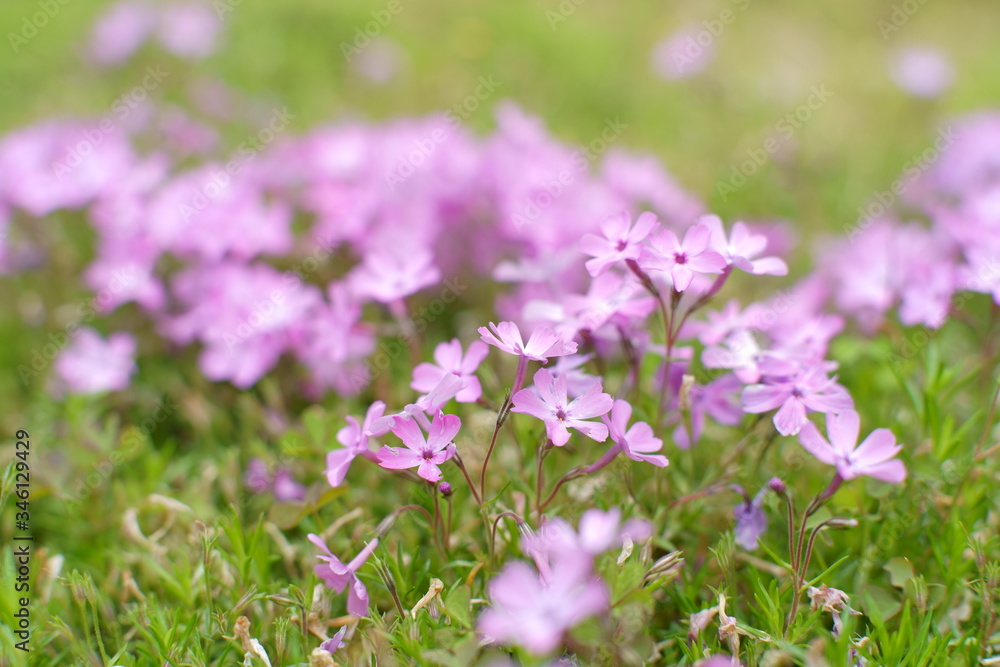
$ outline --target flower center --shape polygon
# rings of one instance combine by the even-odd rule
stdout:
[[[675,253],[674,258],[676,264],[686,264],[688,260],[686,253]]]
[[[622,251],[626,249],[627,245],[628,245],[626,240],[619,240],[617,244],[617,251],[621,252]]]
[[[797,386],[792,389],[791,395],[796,398],[801,398],[804,396],[804,392],[798,387]]]
[[[561,409],[558,409],[555,416],[560,421],[564,421],[567,419],[567,415],[564,409],[560,408]]]

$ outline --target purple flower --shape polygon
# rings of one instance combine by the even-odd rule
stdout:
[[[713,214],[700,218],[699,223],[708,227],[712,233],[709,247],[724,257],[727,263],[747,272],[759,275],[764,274],[780,276],[788,275],[788,268],[784,261],[777,257],[756,258],[767,247],[767,237],[762,234],[753,234],[743,222],[737,222],[733,224],[731,236],[727,239],[721,219]]]
[[[456,338],[451,341],[442,343],[437,346],[434,353],[435,364],[424,362],[414,367],[411,388],[421,392],[430,392],[437,387],[446,374],[451,374],[462,379],[461,389],[454,398],[459,402],[475,402],[481,397],[482,389],[479,381],[475,374],[479,366],[488,354],[488,346],[481,341],[471,342],[463,358],[461,342]]]
[[[894,458],[902,449],[897,443],[892,432],[882,427],[875,430],[858,446],[860,423],[858,412],[851,410],[827,416],[827,429],[829,441],[823,438],[814,424],[807,422],[799,433],[799,443],[821,462],[835,466],[840,477],[847,481],[863,474],[890,483],[901,483],[906,477],[906,469],[902,462]]]
[[[651,427],[646,422],[637,422],[629,428],[628,424],[632,414],[632,406],[626,400],[615,400],[611,409],[609,418],[607,414],[602,416],[602,420],[608,427],[611,440],[621,447],[624,454],[633,460],[647,462],[659,467],[667,467],[668,461],[664,455],[652,454],[661,450],[663,444],[661,439],[655,437]]]
[[[351,614],[357,616],[367,616],[369,599],[366,588],[362,581],[357,577],[356,573],[367,561],[379,543],[378,538],[372,539],[355,558],[345,565],[333,554],[318,535],[310,533],[307,538],[324,552],[317,557],[324,562],[315,566],[315,572],[330,588],[339,593],[348,588],[347,610]]]
[[[783,378],[746,387],[741,395],[745,413],[762,413],[779,408],[774,417],[775,427],[781,435],[796,435],[808,422],[806,418],[806,410],[827,413],[853,409],[853,401],[845,389],[836,382],[836,378],[828,378],[821,369],[809,368],[793,377]]]
[[[129,385],[129,379],[136,369],[134,358],[136,347],[136,341],[129,333],[112,333],[106,341],[93,329],[81,328],[72,342],[59,356],[55,363],[55,371],[58,378],[65,383],[72,393],[84,394],[123,390]]]
[[[343,625],[340,630],[331,637],[320,644],[320,648],[332,654],[344,646],[343,639],[349,626]]]
[[[354,458],[370,451],[370,438],[381,436],[388,432],[391,424],[380,422],[386,406],[382,401],[376,401],[369,406],[362,425],[352,415],[346,418],[348,425],[340,429],[336,436],[343,448],[330,451],[327,456],[326,476],[331,486],[336,487],[342,483]]]
[[[561,560],[544,581],[526,562],[510,562],[488,585],[491,607],[480,616],[478,630],[493,641],[518,644],[535,654],[547,654],[558,647],[565,632],[589,617],[604,612],[608,607],[610,600],[606,585],[593,575],[589,558],[585,556]]]
[[[696,273],[720,273],[728,266],[725,258],[718,253],[709,249],[711,234],[709,228],[703,225],[696,225],[689,228],[681,242],[672,230],[663,230],[650,237],[647,248],[643,250],[639,262],[643,269],[669,272],[676,292],[682,292],[689,287]]]
[[[547,435],[555,446],[564,446],[570,437],[568,428],[572,428],[599,442],[606,440],[608,436],[608,428],[602,423],[585,421],[605,414],[612,408],[613,400],[609,394],[603,393],[600,381],[596,382],[581,396],[572,401],[568,401],[566,376],[555,377],[546,369],[542,368],[534,375],[534,387],[521,390],[514,395],[512,412],[528,414],[542,420],[545,424]]]
[[[433,254],[425,248],[405,248],[401,245],[378,249],[366,255],[362,264],[351,273],[350,280],[354,293],[358,296],[371,298],[382,303],[390,304],[438,282],[441,278],[440,272],[433,262]]]
[[[535,327],[526,345],[517,326],[512,322],[501,322],[497,325],[490,321],[489,328],[481,326],[478,330],[483,341],[513,355],[536,361],[546,362],[549,357],[554,357],[575,354],[577,350],[576,343],[563,341],[552,329],[546,326]]]
[[[307,491],[306,487],[296,481],[289,470],[285,469],[280,469],[276,471],[273,484],[273,492],[276,500],[280,502],[296,501],[300,501],[305,499]]]
[[[261,459],[255,458],[248,462],[246,470],[243,477],[244,484],[252,491],[258,494],[265,493],[270,487],[271,482],[267,464]]]
[[[377,453],[379,464],[386,469],[404,469],[417,467],[419,476],[430,482],[438,482],[443,476],[438,466],[453,457],[455,451],[454,438],[461,426],[461,421],[458,416],[439,413],[433,419],[426,439],[415,419],[396,417],[392,432],[402,440],[406,448],[383,446]]]
[[[592,278],[602,274],[615,264],[626,259],[638,259],[643,241],[659,224],[654,214],[647,212],[640,215],[633,226],[628,212],[623,212],[604,219],[601,224],[602,237],[592,234],[584,235],[580,243],[580,248],[583,253],[594,258],[584,263]]]

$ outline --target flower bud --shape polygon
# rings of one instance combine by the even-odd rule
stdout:
[[[453,494],[454,490],[452,486],[449,482],[442,482],[439,486],[439,490],[443,497],[448,498]]]
[[[787,492],[787,488],[784,482],[780,479],[776,477],[772,477],[768,483],[768,487],[775,493],[779,495],[784,496]]]

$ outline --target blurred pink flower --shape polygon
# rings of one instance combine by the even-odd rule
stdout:
[[[456,338],[448,342],[440,343],[435,349],[434,358],[437,365],[426,362],[417,365],[413,371],[412,389],[422,392],[431,392],[446,374],[452,374],[462,379],[462,387],[455,397],[458,402],[476,402],[483,392],[480,383],[475,374],[479,366],[488,354],[488,346],[481,341],[471,342],[463,358],[461,342]]]
[[[897,86],[904,91],[918,97],[928,98],[939,96],[951,86],[955,77],[954,68],[943,51],[930,47],[908,47],[894,54],[890,64],[890,75]]]
[[[700,73],[714,59],[714,38],[706,29],[699,30],[700,26],[690,26],[679,30],[656,44],[652,54],[653,70],[660,78],[671,81],[688,78]]]
[[[71,392],[83,394],[123,390],[129,385],[129,379],[136,369],[134,358],[136,350],[136,341],[130,334],[119,332],[110,335],[106,342],[95,330],[81,327],[67,348],[62,351],[55,363],[55,371],[58,378],[66,384]]]
[[[807,410],[828,413],[835,413],[853,409],[853,401],[845,389],[836,382],[836,378],[829,378],[822,370],[815,368],[807,368],[795,376],[770,380],[765,378],[763,383],[749,386],[742,392],[742,400],[745,412],[752,413],[762,413],[778,408],[774,418],[775,427],[781,435],[796,435],[808,422],[806,415]]]
[[[546,326],[539,326],[534,329],[527,343],[524,343],[517,325],[512,322],[501,322],[497,324],[490,322],[488,327],[479,327],[479,332],[483,341],[513,355],[533,360],[545,362],[550,357],[563,356],[576,353],[577,349],[576,343],[563,341],[552,329]]]

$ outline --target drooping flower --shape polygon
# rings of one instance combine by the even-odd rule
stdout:
[[[770,483],[762,488],[752,500],[747,494],[742,502],[733,509],[736,521],[735,532],[735,540],[737,544],[748,551],[756,549],[760,537],[767,529],[767,516],[762,507],[766,494],[771,488]],[[741,487],[740,492],[745,493]]]
[[[719,274],[727,267],[726,259],[716,252],[709,249],[711,234],[709,228],[703,225],[695,225],[688,229],[682,242],[672,230],[662,230],[649,238],[648,245],[641,253],[639,263],[642,269],[669,272],[674,288],[677,292],[682,292],[689,287],[696,273]]]
[[[610,417],[606,414],[602,416],[602,420],[608,427],[611,440],[619,446],[624,454],[633,460],[647,462],[659,467],[666,467],[669,463],[665,456],[653,453],[661,450],[663,443],[661,439],[654,436],[652,428],[645,422],[636,422],[630,428],[628,424],[632,414],[632,406],[626,400],[615,400],[610,412]]]
[[[531,360],[546,362],[549,357],[563,356],[576,353],[577,347],[576,342],[565,342],[550,328],[546,326],[535,327],[526,345],[517,326],[512,322],[501,322],[497,325],[490,321],[489,328],[481,326],[478,330],[483,341],[508,353]]]
[[[441,481],[442,473],[438,466],[451,458],[455,452],[454,438],[461,426],[461,420],[456,415],[445,415],[439,412],[432,421],[426,439],[415,419],[396,417],[392,432],[403,441],[405,448],[383,446],[377,453],[379,464],[386,469],[404,469],[417,467],[419,476],[430,482]]]
[[[857,445],[860,429],[860,419],[857,411],[847,410],[837,414],[827,414],[827,429],[829,441],[823,438],[814,424],[807,422],[799,433],[799,443],[821,462],[835,466],[840,477],[846,480],[865,475],[890,483],[901,483],[906,477],[906,469],[902,462],[894,458],[903,448],[896,444],[895,435],[885,427],[873,430],[861,444]]]
[[[437,386],[446,374],[452,374],[462,379],[462,388],[454,398],[459,402],[476,402],[483,392],[480,383],[475,374],[479,366],[488,354],[488,346],[481,341],[472,341],[463,357],[461,342],[457,338],[447,342],[443,342],[436,347],[434,354],[436,365],[425,361],[414,368],[411,388],[417,391],[430,392]]]
[[[796,435],[808,422],[806,415],[807,411],[834,413],[852,409],[853,401],[846,390],[820,368],[808,368],[794,376],[771,381],[766,378],[763,384],[757,384],[746,387],[742,394],[743,410],[748,413],[763,413],[777,408],[778,412],[774,416],[775,427],[781,435]]]
[[[357,419],[352,416],[345,417],[348,425],[340,429],[336,436],[343,448],[330,451],[327,456],[326,476],[331,486],[336,487],[342,483],[354,458],[367,452],[371,453],[370,442],[371,437],[378,437],[388,432],[391,424],[380,421],[386,407],[383,401],[375,401],[369,406],[362,424],[358,423]]]
[[[580,242],[580,248],[583,253],[594,258],[584,263],[592,278],[602,274],[615,264],[626,259],[638,259],[643,241],[659,224],[654,214],[649,212],[641,213],[633,226],[628,212],[623,212],[606,218],[600,223],[603,237],[592,234],[585,234]]]
[[[359,554],[345,566],[330,550],[318,535],[310,533],[307,538],[324,553],[318,555],[319,559],[325,562],[315,565],[315,572],[334,592],[341,593],[346,587],[348,591],[347,609],[350,614],[363,617],[368,615],[368,594],[365,586],[356,573],[367,561],[377,547],[379,540],[375,538],[365,546]]]
[[[609,394],[604,393],[600,381],[596,382],[581,396],[571,401],[568,400],[567,381],[564,375],[554,378],[547,369],[542,368],[534,375],[534,387],[521,390],[514,395],[512,412],[528,414],[542,420],[545,424],[547,435],[555,446],[564,446],[570,437],[568,428],[572,428],[599,442],[606,440],[608,436],[608,427],[598,422],[585,421],[605,414],[612,408],[613,400]]]

